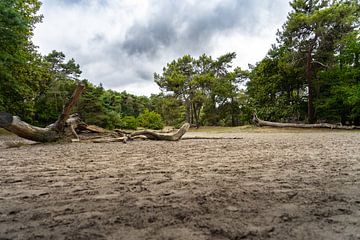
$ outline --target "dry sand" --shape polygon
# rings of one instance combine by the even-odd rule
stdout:
[[[111,143],[27,144],[14,148],[6,148],[7,141],[20,140],[10,136],[0,136],[0,239],[159,239],[163,240],[194,239],[350,239],[360,239],[360,132],[318,131],[293,132],[283,131],[275,133],[188,133],[184,136],[238,137],[242,139],[210,139],[182,140],[178,142],[138,141],[124,143]]]

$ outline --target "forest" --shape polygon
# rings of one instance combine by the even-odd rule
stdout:
[[[346,125],[360,125],[360,44],[359,25],[360,5],[357,0],[322,1],[291,0],[291,8],[286,21],[276,34],[277,40],[262,60],[252,64],[245,70],[232,65],[237,53],[231,52],[215,58],[206,54],[199,56],[185,55],[168,63],[160,73],[154,73],[154,80],[161,90],[161,94],[154,94],[149,97],[130,94],[125,91],[118,92],[95,85],[88,79],[82,78],[81,68],[72,57],[67,56],[60,50],[54,50],[46,55],[40,54],[32,39],[36,25],[45,20],[39,12],[41,5],[40,0],[9,0],[0,2],[0,112],[7,112],[18,116],[24,121],[39,126],[45,126],[55,121],[77,84],[81,82],[85,85],[85,90],[74,109],[86,123],[93,124],[110,129],[118,128],[133,129],[140,127],[155,129],[161,129],[165,125],[179,126],[185,121],[194,126],[237,126],[251,123],[252,116],[255,112],[259,118],[271,121],[290,123],[306,123],[325,122]]]

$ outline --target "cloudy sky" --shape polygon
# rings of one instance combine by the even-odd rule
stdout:
[[[253,64],[262,59],[276,38],[275,34],[285,21],[290,8],[287,0],[44,0],[40,13],[44,15],[43,23],[37,25],[33,41],[38,46],[41,53],[47,54],[54,49],[64,52],[68,58],[74,58],[80,65],[83,72],[82,76],[95,84],[102,83],[105,88],[120,91],[125,91],[139,95],[148,95],[159,92],[159,87],[153,82],[153,72],[161,73],[162,69],[167,63],[184,55],[189,54],[196,57],[204,53],[215,58],[228,52],[237,52],[237,57],[233,65],[247,69],[248,63]]]

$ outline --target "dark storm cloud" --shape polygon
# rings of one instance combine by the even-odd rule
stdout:
[[[165,21],[161,21],[161,19],[156,19],[147,26],[144,26],[140,24],[136,24],[131,27],[126,34],[126,38],[122,45],[123,50],[124,50],[130,55],[140,55],[144,54],[148,55],[152,55],[156,54],[157,50],[160,48],[169,46],[176,38],[177,34],[172,24]]]
[[[135,21],[131,27],[127,29],[124,39],[112,42],[107,45],[107,52],[109,57],[120,66],[124,66],[124,59],[130,58],[134,66],[138,66],[131,74],[140,81],[152,81],[154,69],[141,67],[144,62],[153,61],[156,59],[161,58],[164,51],[171,51],[177,56],[181,56],[188,53],[198,55],[204,53],[208,53],[210,48],[214,48],[217,46],[211,46],[213,38],[219,35],[225,35],[229,33],[238,32],[248,35],[256,35],[264,27],[260,23],[260,19],[262,14],[272,11],[277,7],[277,3],[285,1],[283,0],[274,0],[265,2],[262,0],[238,0],[234,1],[220,1],[216,3],[208,3],[213,6],[207,8],[202,5],[197,3],[192,5],[183,1],[162,1],[154,3],[155,7],[152,12],[145,21]],[[257,11],[257,9],[262,9],[262,11]]]
[[[136,75],[141,79],[146,81],[147,80],[152,78],[153,76],[152,77],[153,73],[151,71],[147,71],[143,69],[137,69],[136,71]]]
[[[264,5],[269,4],[259,0],[248,1],[244,0],[236,1],[222,1],[209,10],[203,9],[199,6],[190,6],[183,3],[183,1],[174,1],[159,6],[158,11],[151,15],[147,22],[139,23],[135,23],[126,33],[126,40],[121,45],[123,51],[130,55],[145,55],[149,57],[154,57],[159,50],[170,46],[178,50],[187,49],[200,53],[204,52],[207,48],[212,38],[215,34],[225,32],[230,30],[239,31],[250,34],[253,34],[259,31],[257,24],[259,15],[256,10],[260,4]],[[280,0],[271,2],[273,4]]]
[[[254,19],[254,16],[252,16],[252,11],[249,11],[251,7],[251,3],[246,7],[240,3],[244,1],[234,1],[235,3],[225,5],[221,5],[221,4],[214,9],[210,12],[199,12],[198,14],[194,14],[188,18],[188,22],[186,30],[183,34],[184,37],[188,43],[192,43],[192,45],[197,47],[202,46],[206,46],[211,39],[214,34],[225,32],[230,30],[241,31],[248,31],[249,27],[248,19]]]

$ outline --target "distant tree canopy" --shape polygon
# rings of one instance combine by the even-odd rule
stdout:
[[[240,118],[241,112],[240,104],[241,94],[239,90],[240,84],[248,74],[239,68],[232,69],[231,63],[236,56],[236,53],[228,53],[214,60],[211,57],[204,54],[197,59],[190,56],[186,55],[168,64],[163,70],[162,74],[155,73],[154,76],[155,81],[164,92],[169,94],[168,99],[178,100],[180,106],[184,106],[183,113],[178,115],[184,116],[186,121],[197,126],[204,125],[237,125],[241,122]]]
[[[154,73],[154,80],[163,92],[148,97],[136,96],[125,92],[118,92],[104,89],[101,84],[97,86],[81,78],[81,69],[74,59],[68,59],[62,51],[54,51],[44,56],[38,52],[31,39],[36,24],[42,22],[42,16],[37,13],[42,3],[37,0],[9,0],[0,2],[0,110],[19,116],[25,121],[42,126],[54,122],[78,82],[84,82],[86,89],[74,110],[88,123],[108,128],[135,128],[140,127],[160,129],[166,124],[177,126],[186,121],[196,126],[205,125],[233,126],[249,123],[254,112],[262,119],[284,122],[306,122],[325,121],[339,123],[360,125],[360,44],[359,23],[360,5],[357,0],[336,0],[332,1],[312,0],[294,0],[290,2],[292,9],[283,27],[277,34],[277,43],[273,45],[264,58],[246,71],[232,65],[236,53],[228,53],[215,59],[205,54],[198,57],[186,55],[167,64],[161,73]]]
[[[34,103],[32,99],[34,98],[34,93],[39,85],[41,80],[46,73],[41,70],[42,62],[35,50],[30,39],[33,34],[33,30],[36,23],[40,22],[42,18],[37,12],[40,6],[40,2],[35,0],[30,1],[11,0],[0,2],[0,77],[1,81],[0,88],[0,111],[9,111],[24,116],[27,120],[31,119],[34,114],[33,108]]]

